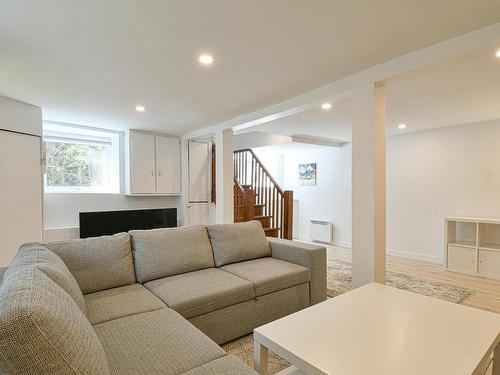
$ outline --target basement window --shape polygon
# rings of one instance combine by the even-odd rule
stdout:
[[[44,185],[46,193],[119,193],[119,133],[111,131],[58,123],[43,123],[43,132],[45,162]]]

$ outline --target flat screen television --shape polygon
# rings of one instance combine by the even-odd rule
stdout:
[[[131,210],[115,211],[81,212],[79,215],[79,220],[80,238],[94,237],[105,235],[110,235],[136,229],[147,229],[177,227],[177,208],[163,208],[161,209],[151,209]]]

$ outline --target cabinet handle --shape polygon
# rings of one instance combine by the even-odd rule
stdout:
[[[151,175],[154,176],[154,171],[151,171]]]
[[[161,175],[161,171],[158,171],[158,177],[162,176]]]

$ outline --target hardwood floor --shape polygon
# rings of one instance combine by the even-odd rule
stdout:
[[[462,304],[500,314],[500,280],[468,275],[447,271],[441,265],[398,257],[388,255],[386,262],[388,271],[396,272],[420,278],[462,287],[473,289],[474,293],[465,300]],[[338,258],[351,261],[351,250],[349,249],[330,246],[326,246],[328,257]],[[484,375],[492,375],[492,370],[491,365]]]
[[[457,286],[473,289],[474,293],[461,304],[498,313],[500,313],[500,280],[468,275],[447,271],[441,265],[387,255],[387,270],[425,279],[431,280]],[[351,250],[349,249],[330,246],[326,246],[328,251],[328,256],[347,260],[351,261]]]

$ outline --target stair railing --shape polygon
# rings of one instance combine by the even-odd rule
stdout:
[[[234,165],[235,187],[235,220],[245,215],[241,212],[237,212],[237,207],[244,194],[242,191],[251,190],[255,195],[255,203],[263,207],[263,216],[269,216],[270,227],[277,229],[279,238],[292,239],[293,214],[293,191],[284,191],[251,149],[235,150],[233,159]]]
[[[254,216],[255,195],[252,189],[247,187],[243,187],[234,176],[234,222],[243,222],[253,220]]]

